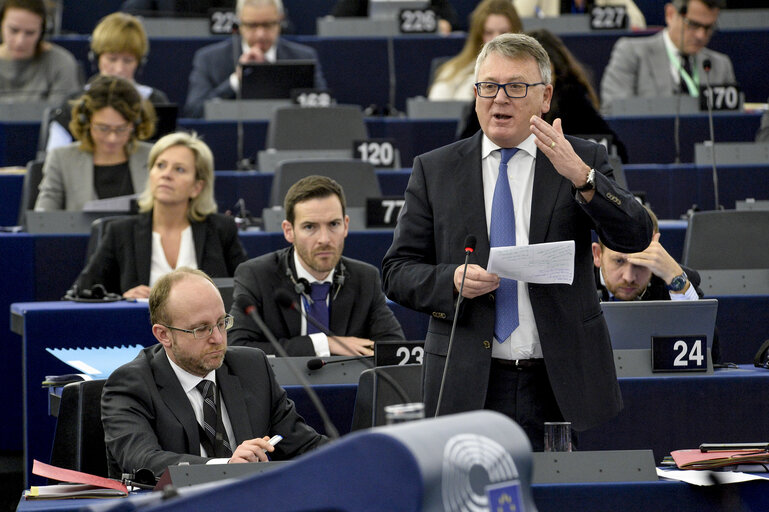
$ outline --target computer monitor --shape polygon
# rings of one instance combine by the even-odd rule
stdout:
[[[314,89],[315,60],[289,60],[270,63],[251,63],[243,65],[241,95],[241,99],[284,99],[291,98],[291,91],[295,89]]]
[[[711,349],[718,303],[717,299],[703,299],[695,301],[675,301],[671,300],[649,301],[622,301],[602,302],[601,306],[609,331],[613,350],[632,349],[651,349],[651,336],[676,336],[707,335],[707,347]]]
[[[163,103],[153,105],[157,116],[156,129],[152,139],[157,140],[163,136],[176,131],[177,129],[177,120],[179,108],[177,103]]]

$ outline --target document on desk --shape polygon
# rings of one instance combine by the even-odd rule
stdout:
[[[491,249],[487,267],[488,272],[497,274],[502,277],[530,283],[549,284],[569,284],[573,283],[575,245],[573,240],[520,246],[495,247]]]

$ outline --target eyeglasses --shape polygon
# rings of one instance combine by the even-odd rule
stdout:
[[[224,334],[224,332],[232,327],[234,322],[234,317],[228,314],[223,317],[220,321],[213,325],[206,325],[190,330],[171,326],[164,324],[160,324],[169,329],[192,334],[195,339],[208,339],[213,333],[214,326],[216,327],[220,334]]]
[[[266,31],[272,30],[276,28],[280,25],[280,20],[271,20],[273,21],[257,22],[245,22],[241,21],[239,24],[240,29],[255,30],[261,28]]]
[[[492,82],[479,82],[474,84],[476,88],[478,95],[483,98],[495,98],[501,88],[504,90],[507,97],[512,99],[515,98],[523,98],[527,96],[528,88],[532,86],[543,85],[547,85],[543,82],[534,83],[514,82],[503,84]]]
[[[92,127],[97,133],[104,135],[108,135],[111,133],[121,136],[128,134],[132,130],[132,126],[130,123],[126,123],[126,124],[118,126],[112,126],[101,124],[93,124]]]
[[[682,17],[682,18],[686,28],[692,31],[697,31],[701,29],[705,31],[705,33],[709,34],[715,31],[718,25],[714,24],[706,25],[693,20],[685,16]]]

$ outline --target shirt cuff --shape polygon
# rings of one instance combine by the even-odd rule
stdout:
[[[229,84],[233,91],[237,93],[240,87],[239,81],[235,72],[233,72],[229,77]]]
[[[327,336],[323,333],[314,333],[309,335],[314,347],[315,352],[317,357],[329,357],[330,353]]]
[[[214,458],[207,461],[206,464],[226,464],[228,463],[230,459],[228,458]]]
[[[690,281],[689,286],[685,293],[675,293],[669,290],[669,293],[671,300],[688,300],[686,301],[698,300],[699,298],[694,286]]]

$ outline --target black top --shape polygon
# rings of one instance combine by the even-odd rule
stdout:
[[[94,165],[94,188],[96,192],[96,196],[100,199],[129,195],[134,193],[128,160],[119,164],[111,165]]]

